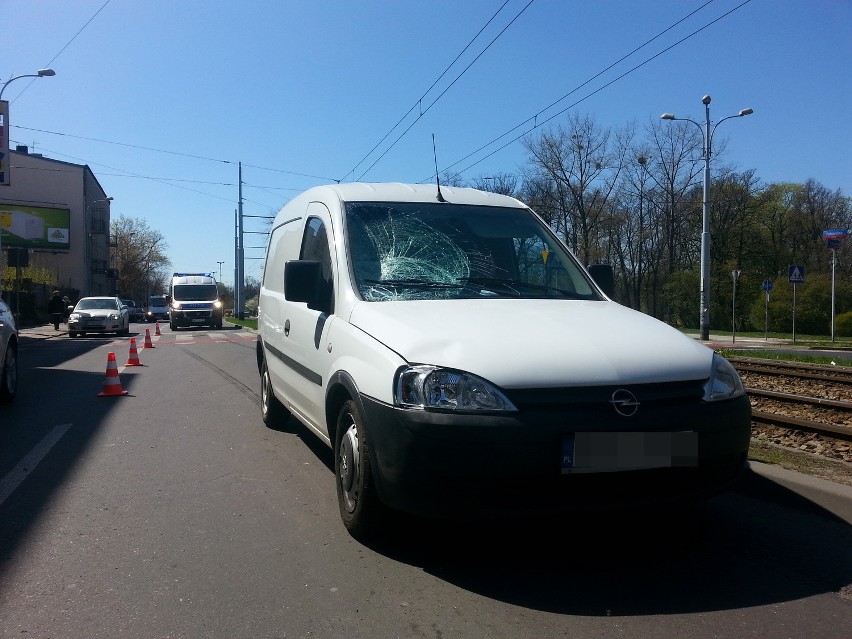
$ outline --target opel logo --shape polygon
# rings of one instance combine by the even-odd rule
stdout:
[[[610,401],[617,413],[623,416],[628,417],[635,415],[638,410],[640,403],[632,393],[624,389],[619,389],[614,392]]]

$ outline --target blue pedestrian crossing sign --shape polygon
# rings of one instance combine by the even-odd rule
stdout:
[[[804,267],[796,265],[789,265],[789,282],[793,284],[802,284],[804,281]]]

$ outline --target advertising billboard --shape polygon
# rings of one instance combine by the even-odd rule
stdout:
[[[30,249],[65,250],[70,249],[70,210],[0,204],[0,244],[4,247],[22,247]]]

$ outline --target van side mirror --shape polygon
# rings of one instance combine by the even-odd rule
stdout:
[[[307,303],[308,307],[314,310],[322,310],[323,292],[322,267],[320,261],[304,260],[291,260],[284,263],[284,294],[287,301],[302,302]]]
[[[607,297],[613,298],[614,293],[614,276],[612,266],[608,264],[592,264],[587,267],[588,272]]]

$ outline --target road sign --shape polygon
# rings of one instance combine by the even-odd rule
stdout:
[[[841,239],[830,238],[826,240],[826,247],[830,249],[837,249],[841,248],[842,244]]]
[[[767,279],[762,282],[762,289],[768,293],[772,290],[773,286],[773,284],[772,280],[768,279]]]
[[[804,267],[796,265],[788,265],[789,273],[789,282],[793,284],[802,284],[804,281]]]
[[[822,237],[824,240],[837,239],[843,239],[849,236],[852,230],[848,229],[830,229],[822,232]]]

